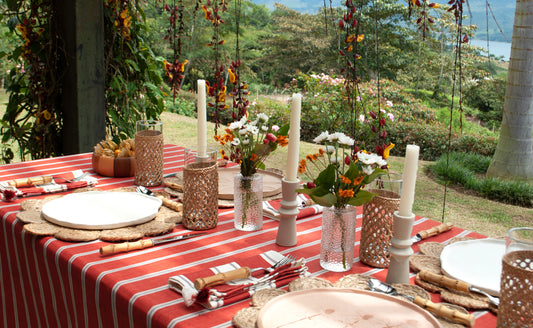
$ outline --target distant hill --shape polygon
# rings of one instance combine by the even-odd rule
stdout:
[[[495,21],[490,11],[488,11],[488,23],[489,29],[488,33],[491,41],[511,42],[516,0],[489,0],[488,2],[496,19]],[[486,40],[487,32],[487,19],[486,0],[468,0],[468,6],[465,6],[465,13],[470,19],[465,23],[470,24],[474,24],[478,26],[475,39]],[[290,8],[301,12],[314,13],[324,5],[324,0],[251,0],[257,4],[264,4],[269,8],[274,8],[274,3],[280,3]],[[332,0],[333,6],[341,6],[341,0]],[[449,1],[446,0],[434,0],[436,3],[445,4]],[[329,0],[325,0],[326,4],[329,4]],[[398,0],[406,3],[407,0]],[[501,34],[498,24],[503,32]]]

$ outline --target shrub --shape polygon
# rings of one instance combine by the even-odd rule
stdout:
[[[438,123],[431,125],[417,123],[397,122],[389,128],[389,135],[391,139],[396,145],[392,151],[392,155],[404,156],[407,144],[415,144],[420,146],[420,158],[424,160],[433,161],[438,159],[441,155],[446,153],[448,147],[449,129]],[[487,156],[493,156],[498,140],[494,137],[481,136],[459,135],[452,133],[452,138],[450,144],[450,151],[463,152],[469,152]]]
[[[440,180],[463,186],[465,188],[474,191],[483,197],[494,200],[510,204],[527,207],[533,207],[533,186],[527,182],[502,180],[497,178],[483,177],[489,167],[491,159],[490,157],[472,153],[450,153],[448,157],[444,155],[440,157],[438,161],[429,167],[431,172],[437,176]]]
[[[487,78],[479,80],[473,81],[470,86],[464,93],[464,100],[466,104],[479,110],[478,118],[487,126],[492,127],[492,126],[499,127],[501,123],[505,97],[506,81],[500,78]]]

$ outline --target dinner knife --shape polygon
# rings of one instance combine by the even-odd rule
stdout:
[[[119,244],[111,244],[100,248],[100,255],[108,255],[117,253],[121,252],[125,252],[152,247],[159,244],[167,243],[175,241],[187,239],[206,234],[206,232],[201,232],[199,233],[191,233],[178,236],[159,239],[145,239],[134,242],[126,242]]]
[[[486,296],[493,305],[498,306],[500,302],[499,298],[491,295],[463,281],[451,278],[425,270],[421,270],[419,273],[420,278],[425,281],[437,284],[438,286],[442,286],[450,289],[465,292],[472,292],[481,294]]]
[[[422,240],[436,235],[450,230],[453,226],[453,224],[451,223],[443,223],[443,224],[431,228],[426,230],[421,231],[415,235],[411,237],[411,241],[414,243],[418,242]]]

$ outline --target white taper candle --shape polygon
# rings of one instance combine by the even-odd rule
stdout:
[[[197,139],[198,157],[206,157],[207,142],[206,140],[207,130],[206,105],[206,85],[205,80],[198,80],[197,83],[198,90],[197,95]]]
[[[297,173],[299,161],[299,154],[300,132],[300,125],[301,107],[302,95],[298,93],[292,95],[291,108],[291,114],[289,134],[288,154],[286,174],[285,179],[290,182],[297,181]]]
[[[399,209],[399,215],[405,217],[410,217],[412,214],[412,207],[414,200],[416,181],[418,166],[419,146],[413,145],[407,145],[406,149],[406,153],[404,165],[404,170],[402,179],[403,181]]]

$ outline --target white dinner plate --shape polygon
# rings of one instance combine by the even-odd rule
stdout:
[[[440,323],[430,314],[413,303],[401,299],[375,292],[351,289],[327,288],[318,288],[286,293],[271,300],[260,310],[257,322],[257,327],[264,328],[282,327],[286,328],[309,327],[348,327],[367,328],[384,327],[407,328],[432,328],[441,327]]]
[[[157,214],[162,202],[159,198],[134,192],[114,192],[90,191],[85,192],[69,194],[44,204],[42,208],[42,214],[46,220],[61,226],[78,229],[87,229],[91,230],[106,229],[112,229],[144,223],[154,218]]]
[[[489,239],[485,239],[464,241],[458,242],[445,246],[441,254],[441,267],[443,272],[447,275],[454,278],[468,283],[493,295],[499,296],[502,265],[502,258],[505,252],[505,240]]]

